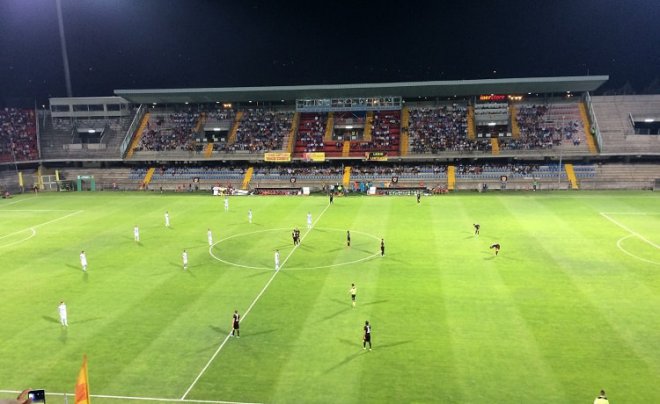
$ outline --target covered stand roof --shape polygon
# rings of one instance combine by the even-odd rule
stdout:
[[[209,103],[219,101],[234,102],[293,100],[297,99],[390,96],[400,96],[404,98],[468,96],[483,94],[513,94],[579,92],[594,91],[610,78],[605,75],[598,76],[581,76],[522,78],[439,81],[355,84],[292,86],[242,87],[179,89],[116,89],[114,93],[134,103],[163,103],[172,104],[189,102],[194,103]]]

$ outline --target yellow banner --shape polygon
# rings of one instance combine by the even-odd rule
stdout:
[[[307,153],[304,153],[303,158],[307,161],[322,162],[326,161],[325,154],[324,152],[311,152]]]
[[[272,152],[270,153],[265,153],[264,156],[264,161],[269,162],[290,162],[291,160],[291,153],[279,152]]]

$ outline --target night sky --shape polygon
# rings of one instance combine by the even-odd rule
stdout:
[[[300,1],[292,2],[244,0],[224,1],[196,0],[61,0],[74,96],[112,95],[114,89],[254,86],[386,82],[601,74],[611,75],[607,88],[618,88],[629,82],[636,91],[643,92],[660,74],[660,0],[430,1]],[[50,96],[66,96],[55,0],[0,0],[0,101],[25,100],[42,103]]]

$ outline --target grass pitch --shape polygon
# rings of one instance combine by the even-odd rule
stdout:
[[[391,402],[494,403],[532,402],[589,403],[603,387],[613,402],[660,402],[660,275],[660,195],[644,192],[563,192],[559,193],[461,194],[426,197],[419,206],[413,197],[338,197],[332,206],[325,197],[231,197],[229,212],[223,210],[223,199],[204,195],[168,195],[137,193],[28,194],[0,202],[0,380],[1,398],[16,395],[6,391],[41,387],[52,393],[72,392],[84,352],[88,355],[91,394],[95,403],[201,401],[284,403],[372,403]],[[373,352],[362,350],[362,327],[367,319],[373,326]],[[234,309],[243,314],[240,339],[228,338]],[[68,304],[69,329],[60,327],[57,308],[60,299]],[[294,226],[301,229],[303,243],[294,249],[290,234]],[[87,252],[89,271],[82,273],[78,257],[81,249]],[[350,283],[358,285],[357,306],[352,309],[349,294]],[[281,252],[282,270],[274,272],[274,250]],[[189,270],[182,270],[182,249],[189,251]],[[498,257],[487,247],[496,241],[503,246]],[[307,230],[306,212],[313,213],[314,228]],[[133,241],[133,226],[140,227],[141,243]],[[481,236],[474,237],[472,224],[481,223]],[[48,403],[63,403],[64,397],[52,394]],[[207,228],[213,230],[214,246],[207,243]],[[380,238],[385,239],[386,255],[380,258]],[[171,228],[165,228],[164,211],[171,215]],[[346,247],[346,229],[351,231],[353,245]],[[248,224],[247,209],[254,211],[253,224]]]

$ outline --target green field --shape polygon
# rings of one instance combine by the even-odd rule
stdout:
[[[462,194],[424,197],[418,206],[413,197],[344,197],[329,206],[327,197],[230,197],[230,212],[224,212],[222,198],[192,194],[102,193],[25,195],[0,203],[0,397],[15,396],[10,391],[31,387],[55,393],[72,393],[84,353],[89,357],[90,390],[94,403],[145,402],[127,397],[163,399],[149,402],[237,402],[260,403],[531,403],[589,403],[603,387],[613,403],[660,403],[660,195],[647,192],[560,192],[556,193]],[[362,350],[362,327],[367,319],[373,326],[373,352]],[[228,338],[234,308],[242,314],[240,339]],[[69,328],[60,327],[57,308],[60,299],[67,302]],[[302,230],[303,243],[294,250],[290,234],[295,225]],[[358,286],[357,307],[351,308],[349,292],[351,282]],[[273,250],[280,249],[283,269],[274,272]],[[86,250],[90,269],[82,273],[78,254]],[[190,269],[182,270],[181,250],[189,250]],[[487,247],[496,241],[503,246],[498,257]],[[141,243],[133,241],[133,225],[140,226]],[[380,237],[386,240],[386,257],[379,257]],[[215,246],[209,248],[206,229],[213,229]],[[307,230],[306,212],[313,213],[314,228]],[[64,403],[62,395],[49,395],[48,403]],[[472,223],[481,223],[481,236],[474,237]],[[164,226],[164,211],[170,213],[172,228]],[[345,232],[351,229],[352,247],[346,247]],[[248,225],[247,210],[253,210],[254,222]]]

